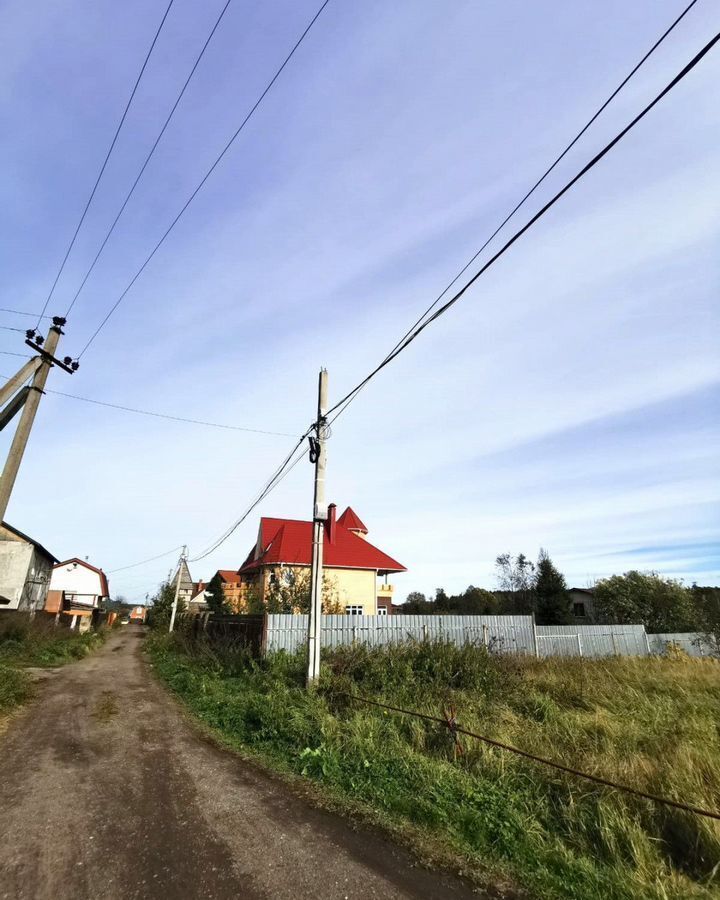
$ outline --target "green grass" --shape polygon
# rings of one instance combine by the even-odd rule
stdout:
[[[342,690],[437,716],[452,701],[463,727],[581,769],[655,793],[720,811],[720,665],[712,661],[683,659],[529,660],[489,654],[482,649],[430,643],[373,651],[358,646],[337,651],[326,659],[319,689],[308,694],[302,687],[303,659],[282,654],[255,663],[242,652],[189,644],[179,635],[173,640],[152,637],[149,645],[157,671],[199,717],[229,743],[267,761],[273,767],[310,779],[330,796],[408,836],[424,850],[437,848],[436,858],[455,859],[467,871],[510,880],[532,896],[552,898],[707,898],[720,896],[720,824],[589,783],[465,738],[463,755],[455,760],[449,734],[438,725],[349,701],[333,693]]]
[[[84,657],[104,639],[102,632],[81,634],[62,627],[56,627],[50,622],[37,619],[32,621],[24,614],[1,613],[0,618],[0,715],[5,714],[28,699],[31,694],[31,681],[24,669],[28,667],[58,666]]]

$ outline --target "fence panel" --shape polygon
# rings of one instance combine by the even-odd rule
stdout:
[[[687,655],[694,657],[713,657],[713,648],[705,642],[701,633],[657,633],[647,635],[650,648],[652,653],[660,655],[665,654],[670,646],[683,650]]]
[[[647,656],[649,652],[644,625],[557,625],[555,626],[537,626],[538,641],[540,655],[577,656],[596,658],[618,655],[627,656]],[[574,641],[574,649],[570,652],[571,642]]]
[[[369,616],[323,615],[321,626],[321,645],[330,649],[355,643],[363,643],[373,647],[415,640],[448,640],[459,646],[468,643],[483,644],[499,652],[534,654],[534,643],[532,621],[530,616],[445,616],[429,615],[407,616]],[[267,618],[266,652],[283,650],[292,653],[307,643],[308,615],[270,614]]]

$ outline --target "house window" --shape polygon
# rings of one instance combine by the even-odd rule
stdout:
[[[361,605],[350,605],[345,607],[345,611],[346,615],[363,615],[364,611],[364,607]]]
[[[577,618],[584,618],[586,615],[585,604],[581,602],[575,602],[573,605],[573,616]]]
[[[382,616],[387,616],[388,612],[387,607],[381,606],[379,606],[377,610],[377,615]]]

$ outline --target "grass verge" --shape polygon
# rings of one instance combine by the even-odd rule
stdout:
[[[28,699],[32,692],[32,681],[25,669],[29,667],[45,667],[58,666],[84,657],[104,640],[103,631],[81,634],[61,627],[55,628],[51,622],[39,620],[30,621],[26,615],[15,615],[7,613],[0,615],[0,717]]]
[[[716,810],[720,809],[720,666],[712,661],[683,659],[529,660],[489,654],[481,648],[426,643],[380,650],[345,648],[327,656],[319,689],[308,694],[302,687],[303,660],[279,654],[257,663],[240,650],[153,636],[148,645],[158,673],[204,723],[230,744],[251,752],[277,769],[310,779],[324,791],[428,848],[434,841],[440,857],[462,859],[468,871],[484,870],[520,885],[535,898],[650,899],[720,897],[720,824],[585,782],[467,739],[457,760],[447,733],[434,724],[353,703],[333,693],[340,690],[435,715],[452,702],[464,727],[584,770],[655,793]]]

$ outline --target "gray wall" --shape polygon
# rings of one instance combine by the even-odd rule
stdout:
[[[50,560],[41,553],[31,544],[22,541],[0,540],[0,597],[10,602],[0,602],[0,610],[23,610],[28,611],[42,609],[45,603],[52,564]]]

